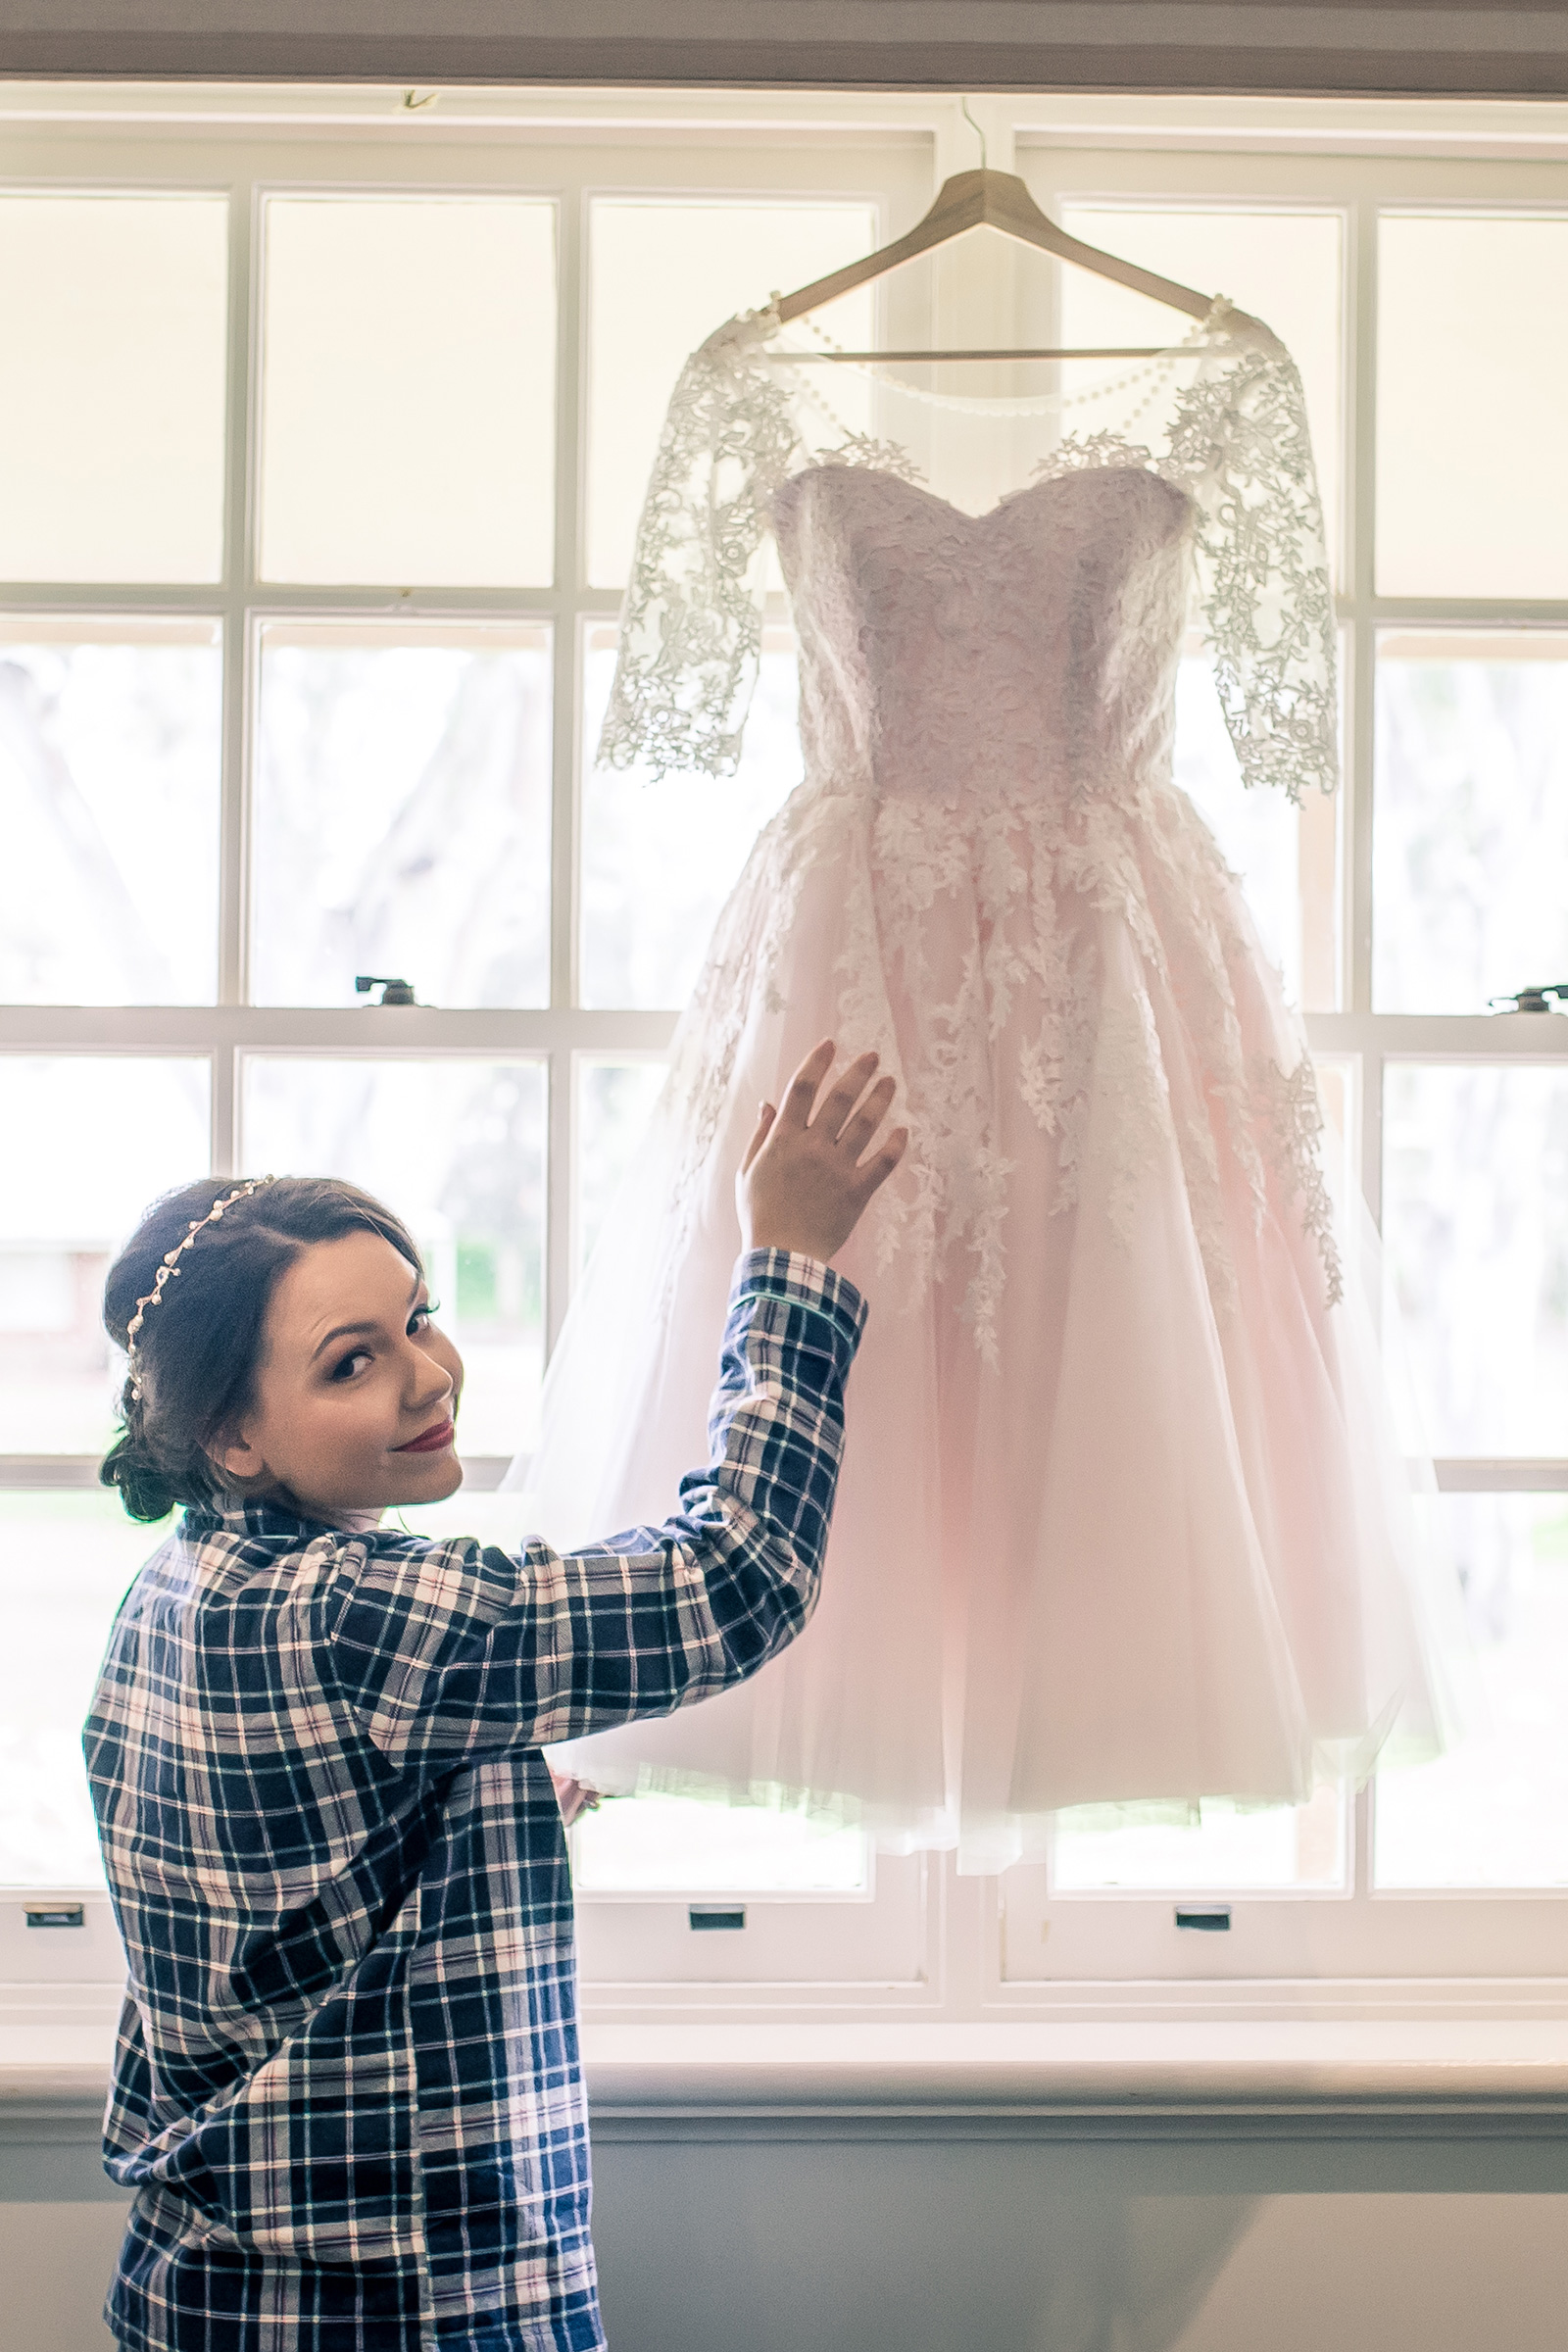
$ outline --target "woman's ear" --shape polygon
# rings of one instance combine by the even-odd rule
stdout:
[[[216,1433],[204,1448],[224,1486],[239,1490],[267,1481],[270,1475],[265,1460],[243,1425],[231,1425]]]

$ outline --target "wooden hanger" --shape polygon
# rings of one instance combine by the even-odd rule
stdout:
[[[1202,321],[1211,314],[1213,299],[1089,245],[1056,226],[1040,209],[1020,176],[982,167],[949,176],[924,218],[903,237],[864,258],[779,299],[774,307],[784,324],[979,225],[987,225]],[[970,361],[1153,358],[1170,346],[1072,348],[792,353],[789,361],[854,362]]]

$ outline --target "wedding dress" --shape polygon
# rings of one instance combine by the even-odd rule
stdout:
[[[906,448],[823,426],[820,374],[781,359],[768,313],[734,320],[693,356],[674,395],[643,517],[602,758],[729,773],[759,655],[770,531],[794,610],[805,780],[762,833],[716,927],[651,1133],[598,1245],[548,1373],[540,1453],[524,1479],[536,1523],[560,1544],[662,1515],[705,1444],[704,1417],[738,1236],[732,1179],[759,1109],[819,1037],[879,1051],[912,1134],[907,1155],[838,1261],[872,1303],[849,1392],[847,1449],[819,1607],[799,1641],[752,1683],[693,1710],[572,1746],[561,1760],[596,1784],[809,1801],[906,1845],[958,1843],[962,1867],[991,1870],[1040,1848],[1060,1807],[1299,1801],[1322,1775],[1364,1770],[1396,1720],[1408,1754],[1442,1743],[1401,1461],[1389,1425],[1368,1316],[1348,1289],[1321,1161],[1315,1074],[1233,875],[1172,772],[1174,690],[1194,577],[1225,712],[1247,782],[1298,796],[1336,783],[1333,611],[1298,371],[1261,323],[1218,306],[1189,359],[1146,371],[1169,409],[1159,454],[1107,433],[1062,439],[988,512],[968,514],[919,482]],[[936,422],[1016,451],[1029,404],[953,403]]]

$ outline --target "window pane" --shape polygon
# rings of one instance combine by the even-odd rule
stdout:
[[[98,1452],[107,1448],[124,1363],[101,1329],[101,1298],[109,1262],[150,1202],[167,1190],[206,1174],[210,1164],[210,1070],[206,1060],[0,1056],[0,1425],[7,1453]]]
[[[862,1833],[812,1820],[803,1813],[650,1794],[629,1798],[611,1798],[580,1818],[572,1833],[573,1882],[578,1892],[714,1893],[860,1892],[870,1886],[869,1845]]]
[[[1568,312],[1553,293],[1568,279],[1568,220],[1447,217],[1385,217],[1379,238],[1377,587],[1385,595],[1549,598],[1568,595],[1568,457],[1561,430],[1562,389],[1568,370]]]
[[[1200,1820],[1190,1827],[1157,1825],[1106,1829],[1095,1827],[1093,1813],[1060,1815],[1050,1867],[1050,1886],[1054,1893],[1108,1891],[1202,1893],[1259,1891],[1299,1887],[1338,1888],[1346,1882],[1347,1847],[1344,1792],[1326,1786],[1305,1806],[1243,1810],[1222,1802],[1202,1802]]]
[[[670,393],[689,354],[728,318],[835,270],[875,247],[876,210],[863,202],[799,204],[734,201],[680,202],[640,197],[600,199],[590,207],[591,334],[589,377],[587,577],[596,586],[619,587],[629,570],[636,526]],[[867,289],[833,306],[830,330],[853,349],[869,341],[875,295]]]
[[[1374,825],[1375,986],[1379,1010],[1437,1012],[1479,1011],[1491,996],[1516,993],[1525,984],[1568,977],[1568,901],[1561,884],[1568,854],[1568,637],[1536,632],[1527,636],[1390,635],[1378,647]]]
[[[701,967],[711,928],[760,830],[801,777],[794,639],[787,631],[767,631],[739,771],[734,777],[669,776],[655,784],[638,770],[587,769],[582,792],[581,996],[584,1005],[643,1008],[675,1007],[685,1003]],[[614,669],[614,630],[598,626],[587,634],[584,664],[585,745],[596,746]]]
[[[1481,1692],[1478,1721],[1453,1752],[1418,1768],[1382,1774],[1377,1783],[1374,1848],[1375,1880],[1383,1887],[1543,1887],[1568,1885],[1568,1496],[1467,1494],[1441,1498],[1464,1589]]]
[[[538,1063],[475,1061],[453,1056],[441,1061],[246,1059],[243,1102],[245,1170],[344,1176],[382,1200],[404,1219],[421,1250],[444,1326],[464,1355],[466,1375],[459,1426],[462,1452],[506,1455],[534,1435],[542,1358],[541,1316],[544,1200],[545,1072]]]
[[[79,1738],[114,1612],[131,1579],[168,1531],[127,1520],[117,1496],[104,1492],[0,1493],[0,1619],[6,1630],[0,1648],[0,1886],[97,1886],[102,1878]]]
[[[665,1060],[653,1058],[632,1062],[583,1059],[578,1063],[577,1191],[575,1228],[576,1253],[579,1270],[587,1261],[611,1202],[632,1165],[668,1070]]]
[[[470,585],[549,583],[554,569],[555,206],[543,200],[446,197],[385,198],[272,197],[266,207],[261,576],[272,581]]]
[[[1384,1239],[1431,1444],[1438,1453],[1561,1455],[1568,1431],[1568,1072],[1556,1067],[1394,1065],[1386,1073],[1384,1124]]]
[[[221,680],[219,627],[215,622],[7,618],[0,626],[0,802],[8,853],[0,876],[0,1000],[16,1003],[211,1003],[216,995]]]
[[[549,632],[535,627],[425,627],[277,623],[263,627],[255,809],[253,1000],[266,1004],[354,1004],[357,972],[409,977],[420,1002],[443,1005],[543,1005],[549,999],[550,912],[551,665]]]
[[[22,581],[213,581],[222,570],[227,206],[221,196],[5,196],[0,199],[0,311],[8,324],[0,349],[0,576]]]
[[[1217,209],[1178,211],[1070,204],[1060,207],[1061,225],[1084,240],[1202,292],[1222,292],[1266,322],[1288,347],[1300,371],[1331,551],[1340,543],[1343,223],[1339,213]],[[1080,269],[1061,270],[1062,337],[1068,344],[1147,343],[1181,339],[1188,327],[1178,314]]]

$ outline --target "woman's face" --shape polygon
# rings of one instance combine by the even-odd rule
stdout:
[[[214,1441],[212,1457],[225,1476],[249,1493],[289,1498],[304,1514],[331,1523],[342,1513],[441,1499],[455,1492],[464,1476],[455,1449],[455,1420],[463,1380],[463,1361],[449,1339],[430,1320],[426,1286],[387,1240],[368,1229],[357,1229],[333,1241],[308,1246],[278,1279],[269,1306],[252,1408]]]

